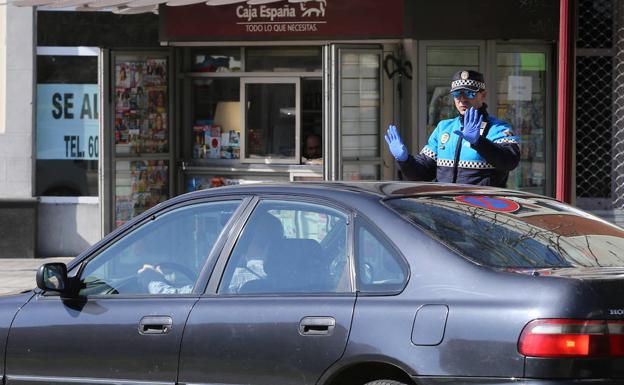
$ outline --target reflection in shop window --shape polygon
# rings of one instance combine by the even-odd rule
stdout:
[[[498,78],[497,97],[498,107],[496,114],[500,119],[510,122],[516,135],[521,138],[521,157],[519,166],[510,173],[508,187],[529,191],[545,195],[546,165],[545,151],[547,134],[548,129],[546,125],[546,54],[542,52],[498,52],[497,57]]]
[[[427,104],[427,137],[431,134],[439,122],[442,120],[455,118],[458,114],[454,101],[450,94],[450,80],[452,76],[458,69],[473,70],[478,71],[480,66],[479,57],[479,46],[430,46],[426,48],[426,82]]]
[[[298,142],[300,136],[299,101],[297,94],[299,90],[299,79],[276,79],[263,82],[249,82],[245,84],[245,102],[246,108],[244,141],[245,151],[245,161],[252,163],[299,163],[300,150]]]

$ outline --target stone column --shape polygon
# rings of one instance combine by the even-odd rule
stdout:
[[[0,102],[2,106],[0,110],[0,258],[31,258],[35,257],[36,241],[36,216],[37,200],[33,197],[34,189],[34,154],[33,150],[34,104],[34,69],[35,55],[34,24],[35,16],[33,7],[19,8],[6,1],[0,7],[0,73]]]
[[[33,143],[34,67],[35,50],[34,29],[34,9],[30,7],[16,7],[9,3],[0,7],[5,8],[5,20],[0,24],[0,28],[4,28],[5,67],[0,69],[3,73],[6,81],[3,85],[5,94],[3,124],[0,124],[0,199],[4,198],[19,199],[33,197]]]

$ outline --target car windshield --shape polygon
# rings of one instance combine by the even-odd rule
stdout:
[[[387,200],[386,204],[417,225],[433,233],[439,240],[457,250],[462,255],[480,264],[500,268],[554,268],[577,267],[624,267],[624,230],[592,215],[550,199],[509,196],[476,195],[472,196],[432,196],[394,199]]]

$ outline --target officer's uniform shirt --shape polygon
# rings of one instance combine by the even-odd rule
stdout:
[[[405,177],[410,180],[417,180],[430,181],[435,179],[439,182],[457,183],[505,187],[509,172],[517,166],[520,156],[519,139],[514,134],[510,125],[491,116],[484,117],[481,132],[481,136],[473,146],[454,132],[463,129],[463,117],[459,116],[453,119],[444,120],[439,123],[419,155],[414,157],[410,155],[406,161],[399,161],[399,165]],[[457,154],[457,146],[461,144],[461,151]]]

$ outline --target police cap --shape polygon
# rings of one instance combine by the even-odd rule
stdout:
[[[451,92],[458,90],[464,89],[478,92],[481,90],[485,90],[485,83],[483,74],[476,71],[470,70],[460,70],[455,73],[452,78],[451,87]]]

